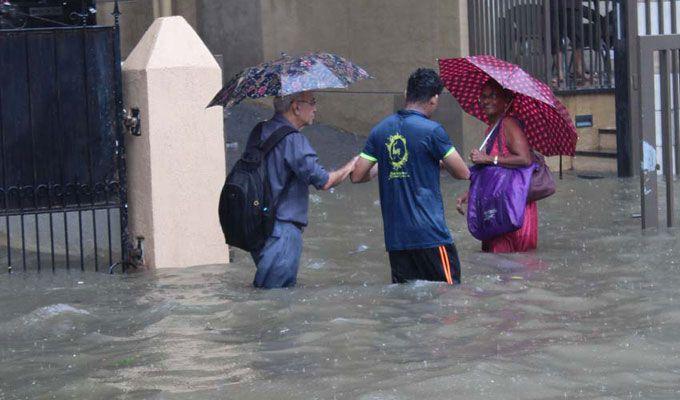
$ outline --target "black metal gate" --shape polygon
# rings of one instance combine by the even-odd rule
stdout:
[[[0,268],[30,270],[53,269],[108,270],[111,265],[128,258],[128,249],[124,150],[121,126],[122,108],[119,40],[117,27],[84,26],[76,27],[0,31]]]

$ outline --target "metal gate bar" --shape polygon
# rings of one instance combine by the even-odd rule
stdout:
[[[676,75],[679,71],[672,69],[671,56],[680,49],[680,35],[658,35],[640,36],[638,53],[640,73],[641,99],[640,109],[641,119],[641,195],[642,229],[658,228],[659,224],[657,184],[656,135],[656,127],[654,69],[655,54],[658,52],[660,80],[662,145],[663,165],[662,169],[666,188],[666,224],[669,228],[675,225],[675,209],[673,167],[674,156],[677,152],[678,141],[676,141],[676,152],[673,152],[673,144],[672,115],[671,104],[677,104],[680,93],[680,89],[677,85],[671,88],[671,74]]]
[[[120,36],[120,27],[119,20],[121,13],[119,9],[119,1],[115,0],[113,13],[114,21],[113,51],[114,57],[114,61],[115,107],[116,112],[114,122],[116,136],[115,147],[115,156],[116,169],[118,172],[118,194],[121,254],[120,261],[122,272],[125,272],[127,267],[131,265],[136,267],[135,263],[131,258],[130,252],[131,248],[128,229],[127,177],[126,166],[126,150],[124,144],[124,138],[122,122],[124,117],[122,74]],[[110,266],[109,273],[115,267],[110,256]]]
[[[117,27],[80,27],[10,30],[0,31],[0,70],[14,72],[10,74],[0,74],[0,153],[1,157],[0,216],[0,233],[0,255],[0,264],[10,269],[19,265],[23,270],[64,267],[68,270],[77,265],[81,271],[91,264],[98,271],[102,263],[113,264],[115,259],[126,260],[128,244],[127,240],[124,153],[121,127],[122,105],[119,35]],[[119,214],[118,222],[114,220],[114,213]]]

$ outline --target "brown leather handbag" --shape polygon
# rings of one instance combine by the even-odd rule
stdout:
[[[548,197],[555,193],[556,189],[556,185],[552,173],[546,163],[544,156],[536,151],[532,151],[533,155],[535,169],[532,174],[530,185],[527,198],[527,202],[537,201]]]

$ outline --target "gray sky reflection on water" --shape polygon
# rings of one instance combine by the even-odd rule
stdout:
[[[539,203],[539,250],[534,253],[501,256],[482,254],[454,208],[454,195],[465,187],[446,178],[443,187],[448,218],[463,264],[463,284],[457,287],[421,282],[398,286],[389,284],[389,268],[384,248],[376,185],[342,186],[332,192],[313,192],[298,289],[262,291],[249,288],[255,270],[245,252],[236,251],[234,264],[148,272],[126,276],[71,272],[0,275],[0,399],[86,398],[91,399],[301,399],[454,399],[574,399],[675,399],[680,397],[678,274],[680,245],[675,232],[649,236],[639,234],[639,220],[630,218],[639,208],[637,180],[584,180],[568,175],[559,184],[557,195]]]

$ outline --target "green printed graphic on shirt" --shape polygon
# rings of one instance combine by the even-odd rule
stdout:
[[[389,136],[386,145],[389,157],[389,161],[392,168],[389,175],[389,179],[395,179],[408,178],[410,177],[409,173],[402,170],[408,161],[409,155],[406,140],[404,136],[397,132],[393,135]]]
[[[364,147],[362,158],[377,163],[380,198],[386,249],[390,251],[431,248],[452,243],[452,239],[444,217],[444,209],[440,186],[440,160],[450,155],[453,147],[448,135],[441,125],[431,120],[424,114],[415,110],[401,110],[379,122],[371,131]]]

